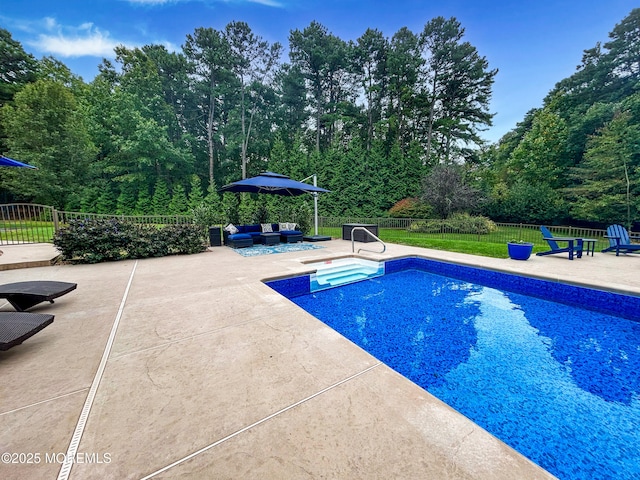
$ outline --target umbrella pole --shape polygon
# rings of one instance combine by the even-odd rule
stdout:
[[[318,194],[319,193],[315,192],[313,193],[314,199],[314,235],[318,237]],[[314,187],[317,187],[317,176],[315,173],[313,176],[313,183]]]
[[[318,192],[311,192],[314,198],[314,236],[318,236]],[[313,174],[300,181],[304,182],[313,177],[313,186],[317,188],[317,174]]]

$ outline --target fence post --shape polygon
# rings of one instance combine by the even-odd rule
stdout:
[[[53,214],[54,234],[58,232],[59,228],[59,225],[58,212],[54,207],[52,212]]]

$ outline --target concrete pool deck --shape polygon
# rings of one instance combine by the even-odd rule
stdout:
[[[310,271],[304,263],[351,254],[351,241],[331,240],[322,249],[245,258],[228,247],[216,247],[203,254],[85,265],[32,266],[29,261],[50,261],[57,253],[51,245],[4,245],[0,263],[2,283],[31,280],[58,280],[78,283],[78,289],[50,304],[39,304],[30,311],[55,314],[55,322],[23,344],[0,354],[0,473],[2,479],[244,478],[337,478],[532,479],[552,476],[268,287],[260,280]],[[361,257],[376,259],[414,255],[640,295],[640,256],[602,254],[569,261],[566,254],[532,258],[525,263],[389,244],[384,255],[362,252]],[[0,310],[11,311],[12,307],[0,299]],[[356,248],[377,248],[372,244],[356,244]],[[74,458],[61,469],[61,464],[69,454]],[[21,262],[21,269],[6,268]]]

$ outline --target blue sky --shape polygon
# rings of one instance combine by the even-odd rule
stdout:
[[[113,46],[121,44],[131,47],[161,43],[171,50],[178,50],[188,35],[200,26],[222,29],[232,20],[246,21],[254,32],[270,42],[280,41],[287,50],[290,29],[304,29],[314,19],[345,41],[355,40],[369,28],[378,29],[389,38],[403,26],[418,34],[430,19],[440,16],[457,18],[465,29],[465,37],[489,62],[490,69],[499,68],[494,86],[491,111],[496,114],[493,127],[483,134],[487,140],[496,141],[521,121],[528,110],[541,106],[543,99],[558,81],[572,74],[581,60],[583,51],[608,40],[608,33],[638,5],[631,0],[512,0],[389,0],[26,0],[0,0],[0,26],[10,31],[13,37],[37,58],[49,55],[56,57],[87,81],[93,80],[102,57],[113,58]]]

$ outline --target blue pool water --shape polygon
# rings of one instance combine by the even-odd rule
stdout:
[[[640,323],[620,317],[497,289],[416,269],[400,269],[382,277],[314,293],[288,295],[297,304],[378,358],[561,479],[640,478]],[[597,294],[587,291],[585,298],[598,298]],[[287,280],[284,284],[289,291],[293,281]],[[559,287],[542,285],[556,292]]]

